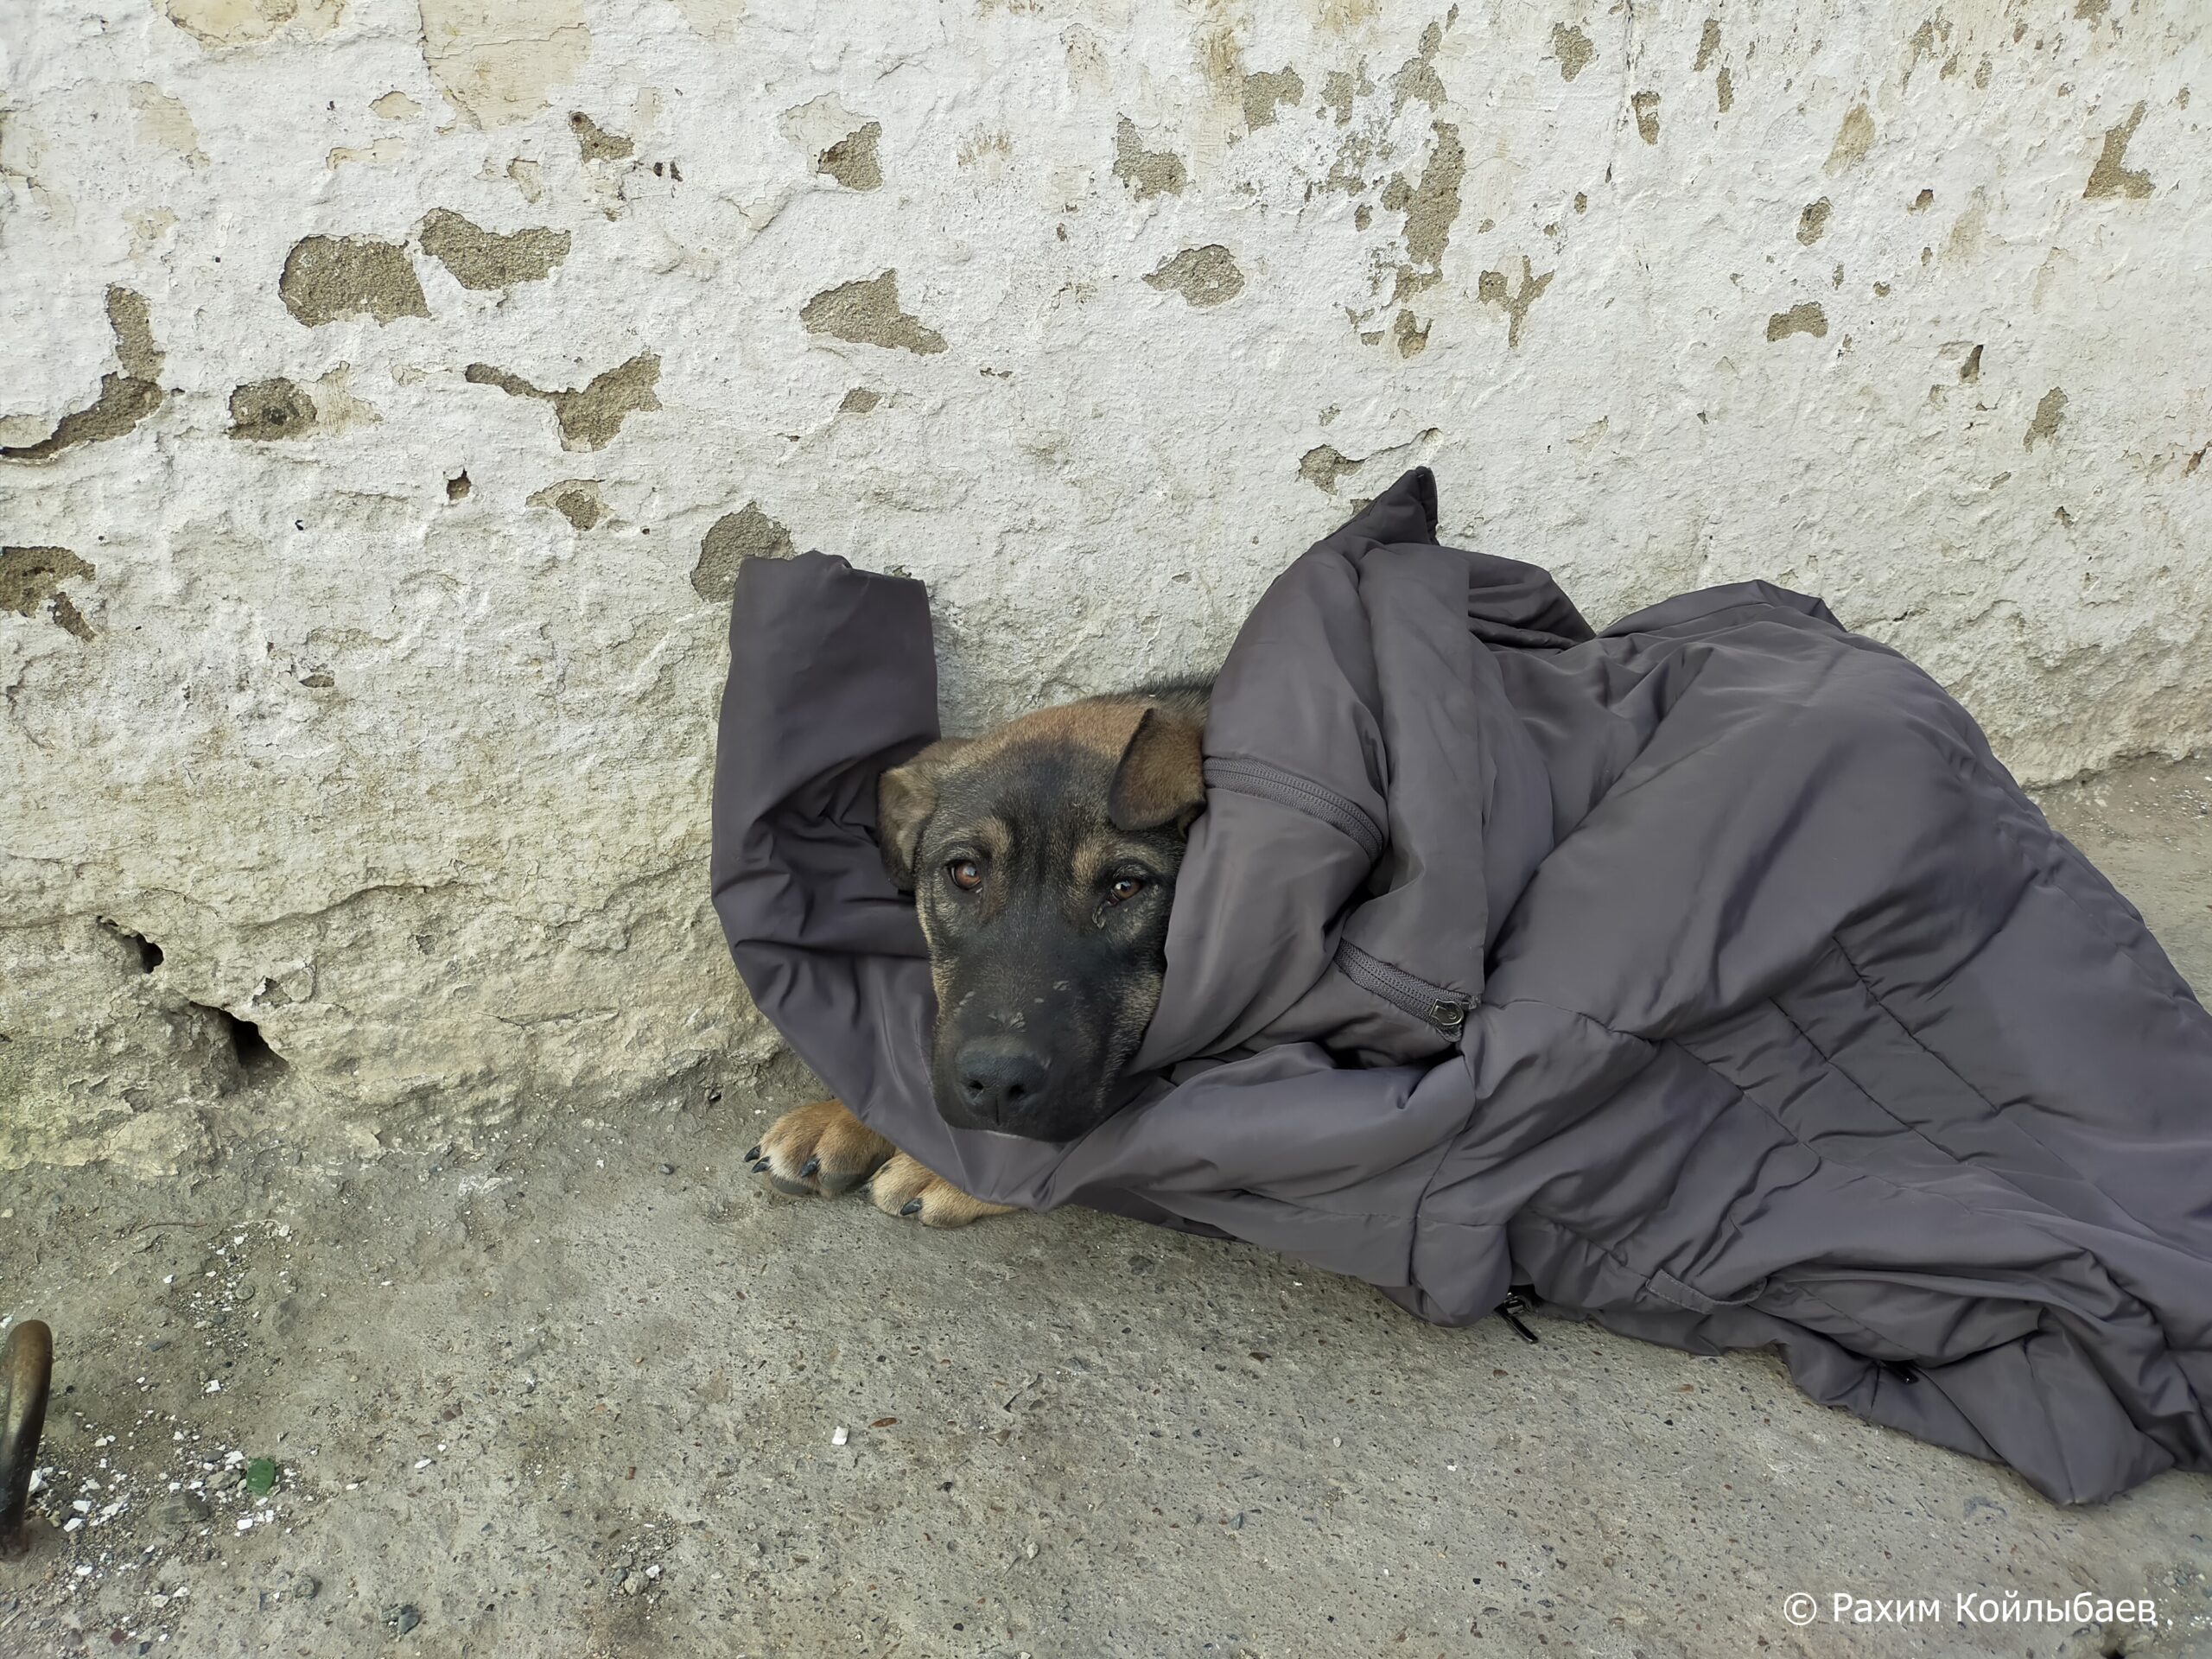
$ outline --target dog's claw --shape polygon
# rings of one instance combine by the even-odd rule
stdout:
[[[769,1170],[772,1165],[772,1160],[762,1158],[753,1165],[753,1173],[758,1173]]]
[[[757,1162],[761,1155],[761,1147],[757,1144],[745,1154],[745,1161],[749,1163]]]
[[[920,1212],[924,1206],[922,1198],[917,1198],[907,1201],[901,1208],[899,1212],[902,1217],[910,1217]]]
[[[800,1174],[802,1178],[811,1178],[818,1173],[821,1167],[821,1161],[818,1156],[810,1156],[801,1168]]]

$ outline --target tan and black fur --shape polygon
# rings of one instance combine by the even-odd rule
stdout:
[[[914,900],[928,947],[938,1011],[931,1060],[938,1109],[951,1124],[1052,1141],[1072,1140],[1106,1119],[1159,1001],[1170,905],[1190,827],[1205,806],[1201,747],[1210,689],[1185,682],[1084,700],[1031,714],[973,739],[943,739],[880,779],[878,828],[887,869]],[[783,1192],[836,1196],[868,1180],[878,1208],[946,1227],[1006,1211],[958,1192],[858,1122],[839,1102],[823,1101],[785,1114],[754,1150],[755,1167]]]

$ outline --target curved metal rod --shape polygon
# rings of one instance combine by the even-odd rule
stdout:
[[[27,1552],[30,1542],[25,1527],[29,1487],[43,1429],[52,1371],[52,1333],[45,1322],[26,1319],[12,1328],[0,1353],[0,1559],[19,1557]]]

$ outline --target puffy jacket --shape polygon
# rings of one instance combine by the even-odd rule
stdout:
[[[736,587],[715,802],[713,893],[740,971],[761,1010],[863,1122],[976,1196],[1041,1209],[1072,1201],[1245,1239],[1370,1282],[1425,1319],[1471,1322],[1521,1286],[1614,1329],[1699,1352],[1774,1345],[1813,1397],[2018,1471],[2054,1499],[2106,1497],[2172,1465],[2212,1470],[2212,1021],[2126,901],[2024,797],[1961,705],[1896,652],[1844,630],[1820,601],[1756,582],[1678,596],[1595,634],[1542,570],[1437,544],[1433,477],[1410,473],[1282,574],[1239,632],[1216,689],[1205,741],[1208,797],[1178,880],[1164,992],[1121,1114],[1064,1146],[948,1127],[931,1106],[926,1059],[933,1007],[918,924],[885,875],[873,835],[876,777],[938,735],[930,620],[923,588],[819,555],[746,564]]]

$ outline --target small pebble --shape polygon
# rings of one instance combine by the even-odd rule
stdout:
[[[644,1578],[633,1572],[624,1577],[620,1586],[621,1592],[626,1595],[635,1596],[644,1588],[646,1581]]]
[[[835,1428],[830,1440],[834,1446],[844,1446],[849,1441],[849,1432],[846,1427],[840,1425]]]

